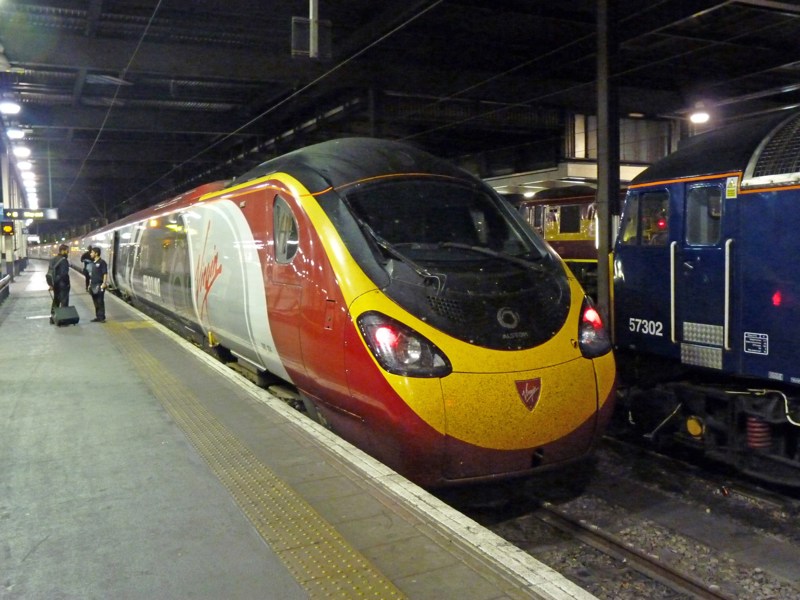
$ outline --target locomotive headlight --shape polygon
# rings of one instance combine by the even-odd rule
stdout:
[[[580,350],[584,357],[591,358],[595,358],[607,353],[611,350],[611,345],[608,334],[604,326],[600,315],[588,297],[584,299],[581,311],[581,317],[578,335]]]
[[[414,377],[441,377],[450,373],[452,368],[446,356],[428,339],[401,323],[383,314],[373,311],[362,314],[357,320],[358,326],[369,348],[381,366],[390,373]]]

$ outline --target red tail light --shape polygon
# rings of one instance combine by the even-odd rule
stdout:
[[[586,297],[581,310],[581,320],[579,326],[579,347],[584,357],[591,358],[598,357],[607,353],[611,350],[611,345],[608,334],[604,326],[600,315],[593,305],[590,299]]]

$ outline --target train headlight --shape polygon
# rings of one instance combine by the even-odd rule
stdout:
[[[390,373],[414,377],[441,377],[449,374],[452,370],[449,360],[435,345],[426,338],[403,324],[383,314],[371,311],[363,314],[357,318],[358,326],[369,348],[381,366]]]
[[[584,357],[591,358],[598,357],[607,353],[611,350],[611,345],[607,331],[604,326],[600,315],[589,298],[585,298],[582,306],[578,337],[580,350]]]

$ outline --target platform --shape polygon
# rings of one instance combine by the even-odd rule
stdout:
[[[111,294],[106,294],[107,323],[92,323],[93,308],[80,274],[73,272],[71,302],[82,316],[79,325],[58,328],[49,323],[50,300],[44,277],[46,263],[34,260],[10,285],[10,296],[0,304],[0,590],[1,599],[207,599],[388,598],[482,600],[529,598],[590,600],[593,596],[377,462]]]

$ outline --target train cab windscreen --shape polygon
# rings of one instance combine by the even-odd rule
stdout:
[[[400,247],[422,260],[445,261],[460,261],[474,259],[463,247],[487,249],[530,260],[540,260],[545,253],[543,248],[535,246],[529,236],[524,236],[519,227],[502,212],[497,201],[482,190],[435,180],[394,181],[394,182],[362,187],[348,194],[347,200],[355,215],[381,238],[395,247]]]
[[[547,250],[545,244],[522,222],[513,209],[485,189],[438,178],[394,178],[353,187],[345,194],[345,201],[373,250],[373,255],[389,275],[389,285],[383,290],[400,305],[452,335],[487,347],[509,349],[534,346],[549,338],[565,320],[569,304],[569,288],[564,270]]]

